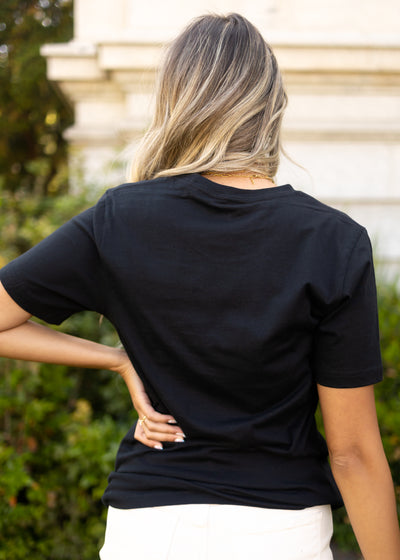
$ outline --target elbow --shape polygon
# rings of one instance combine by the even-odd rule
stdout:
[[[329,454],[332,471],[335,473],[343,473],[343,475],[352,473],[360,469],[368,462],[368,458],[362,450],[357,446],[342,450],[329,450]]]
[[[383,448],[379,445],[374,448],[364,448],[355,446],[349,449],[330,451],[330,459],[332,474],[341,491],[347,487],[352,488],[362,480],[383,480],[386,476],[390,476],[390,471]]]

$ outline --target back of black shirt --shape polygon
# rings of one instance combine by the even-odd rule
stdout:
[[[187,436],[185,444],[170,444],[161,452],[146,447],[133,439],[133,427],[122,443],[104,502],[117,507],[139,507],[177,503],[234,503],[291,509],[326,503],[338,504],[340,499],[329,470],[326,447],[315,426],[314,414],[317,403],[317,383],[333,387],[354,387],[379,382],[381,374],[374,274],[370,244],[365,229],[343,214],[286,185],[267,189],[248,190],[220,185],[196,174],[120,186],[107,192],[95,207],[76,217],[36,247],[3,269],[0,278],[12,297],[25,309],[45,320],[58,323],[77,310],[91,309],[106,315],[115,326],[128,353],[141,378],[156,409],[173,415]]]

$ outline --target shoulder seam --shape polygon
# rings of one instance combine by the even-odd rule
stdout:
[[[341,290],[343,294],[344,290],[344,287],[351,259],[353,255],[355,249],[358,244],[361,237],[364,232],[366,231],[364,227],[360,226],[361,229],[357,237],[349,254],[346,265]]]
[[[301,191],[295,191],[295,194],[299,196],[300,200],[304,197],[305,204],[296,204],[295,199],[292,204],[308,208],[315,211],[324,213],[329,214],[335,215],[359,227],[363,227],[355,221],[352,217],[347,214],[342,210],[333,207],[328,205],[313,197]],[[313,205],[308,203],[307,199],[310,199],[316,203]]]

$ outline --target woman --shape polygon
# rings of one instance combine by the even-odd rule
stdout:
[[[400,541],[392,480],[382,447],[374,408],[373,385],[381,379],[375,288],[371,249],[366,230],[345,215],[286,185],[276,186],[273,180],[279,164],[281,122],[287,99],[274,55],[257,30],[243,16],[232,15],[199,17],[172,43],[161,71],[154,120],[135,157],[131,182],[108,191],[94,207],[82,213],[0,272],[1,287],[0,349],[2,356],[116,371],[123,376],[140,419],[123,440],[103,500],[109,506],[105,545],[101,552],[101,559],[170,559],[271,558],[275,560],[330,559],[331,508],[345,504],[365,560],[400,560]],[[118,350],[56,332],[27,320],[33,315],[57,325],[73,313],[86,309],[104,314],[115,325],[125,350]],[[320,398],[328,447],[316,428],[313,414]]]

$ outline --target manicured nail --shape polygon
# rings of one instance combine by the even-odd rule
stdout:
[[[177,438],[173,441],[178,442],[183,442],[186,441],[182,438]]]
[[[154,445],[154,448],[160,450],[164,449],[163,448],[163,446],[159,444]]]
[[[172,419],[171,419],[166,422],[170,424],[175,424],[177,423],[176,420]]]
[[[187,436],[182,432],[177,432],[176,435],[178,436],[180,436],[184,438]]]

